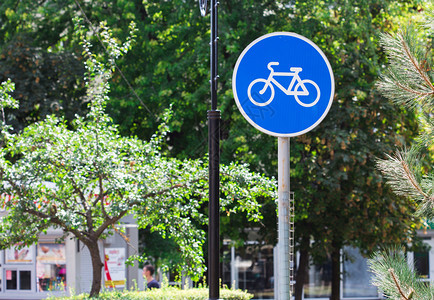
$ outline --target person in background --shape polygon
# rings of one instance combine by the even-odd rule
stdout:
[[[151,265],[145,265],[143,268],[143,276],[145,277],[147,281],[147,285],[148,289],[159,288],[160,288],[160,286],[159,282],[154,279],[153,277],[155,270],[153,266]]]

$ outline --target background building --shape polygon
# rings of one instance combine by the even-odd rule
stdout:
[[[89,252],[86,247],[75,238],[69,236],[62,240],[58,240],[64,235],[60,229],[51,229],[45,234],[40,236],[38,243],[29,247],[0,250],[0,299],[42,299],[48,296],[58,296],[73,293],[78,294],[90,291],[92,279],[92,266]],[[103,270],[103,286],[110,288],[114,287],[120,289],[137,287],[140,272],[137,265],[128,267],[125,263],[126,258],[136,253],[138,246],[138,229],[132,217],[123,218],[125,234],[129,239],[129,245],[117,232],[104,241],[100,241],[101,257],[108,259]],[[0,217],[7,212],[0,212]],[[106,277],[109,273],[111,281]]]
[[[276,252],[272,245],[259,244],[255,242],[247,242],[244,247],[237,249],[230,246],[230,241],[226,241],[223,250],[223,255],[222,282],[229,287],[235,286],[235,288],[246,290],[255,295],[253,299],[273,299],[278,287],[275,283],[277,265]],[[364,300],[385,299],[377,288],[371,284],[371,274],[368,268],[367,259],[355,248],[346,247],[342,253],[341,286],[341,300]],[[408,262],[420,276],[420,280],[432,285],[434,284],[434,227],[432,223],[429,228],[419,230],[418,234],[426,245],[426,250],[418,252],[411,252],[407,254]],[[304,299],[328,300],[331,293],[331,261],[318,265],[310,265],[308,278],[304,284]]]

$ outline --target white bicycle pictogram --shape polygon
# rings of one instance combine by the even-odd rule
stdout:
[[[271,71],[267,79],[261,78],[256,79],[251,82],[247,90],[250,101],[257,106],[265,106],[269,104],[273,101],[275,94],[273,83],[284,93],[289,96],[293,95],[298,104],[304,107],[312,107],[320,100],[320,90],[318,86],[314,81],[307,79],[301,79],[299,75],[303,68],[298,67],[291,67],[289,72],[275,72],[272,66],[278,66],[280,62],[269,62],[267,68]],[[299,96],[310,96],[309,90],[306,88],[306,84],[312,85],[315,89],[317,94],[315,100],[307,103],[303,102],[303,97]],[[285,88],[274,78],[276,76],[293,77],[287,89]],[[256,93],[257,98],[256,101],[251,93],[253,86],[259,83],[264,84],[263,88],[259,91],[259,97]],[[270,88],[271,92],[268,100],[264,102],[260,95],[264,95],[268,88]],[[257,86],[257,88],[261,88],[261,86]],[[313,99],[312,95],[309,99]]]

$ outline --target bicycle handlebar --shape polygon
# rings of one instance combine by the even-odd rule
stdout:
[[[273,70],[272,66],[278,66],[279,64],[279,62],[271,62],[269,63],[268,63],[267,67],[270,71],[274,71]]]

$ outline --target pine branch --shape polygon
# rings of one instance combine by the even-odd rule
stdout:
[[[399,153],[398,154],[400,157],[397,158],[400,160],[404,173],[404,175],[415,190],[424,198],[428,200],[430,200],[430,199],[429,195],[424,192],[420,186],[415,178],[415,177],[408,164],[401,156]]]
[[[398,279],[397,278],[395,274],[393,269],[391,268],[390,267],[389,271],[396,286],[400,294],[404,300],[409,300],[413,298],[414,293],[414,289],[410,287],[410,290],[408,295],[405,295],[402,289]]]
[[[427,97],[431,95],[434,95],[434,91],[432,92],[424,92],[416,90],[402,84],[398,81],[395,81],[394,84],[401,89],[409,93],[409,94],[413,94],[417,97]]]
[[[430,95],[434,94],[434,87],[431,82],[431,81],[426,73],[420,65],[418,61],[410,50],[409,47],[408,43],[404,40],[404,38],[402,34],[400,34],[401,43],[405,53],[408,58],[419,75],[425,82],[427,86],[427,87],[431,88],[431,92],[425,94]]]
[[[420,33],[411,25],[394,35],[383,35],[381,41],[388,54],[390,65],[378,86],[383,95],[396,103],[404,105],[422,116],[419,120],[426,131],[409,150],[403,150],[392,156],[388,155],[388,159],[377,161],[377,166],[387,179],[387,183],[391,186],[395,193],[402,196],[410,197],[419,202],[418,215],[428,218],[434,217],[434,174],[423,174],[421,166],[422,153],[427,150],[434,140],[433,132],[434,126],[433,117],[434,94],[433,61],[429,54],[432,50],[428,45],[420,43]],[[415,298],[419,300],[434,300],[434,288],[421,282],[415,271],[409,267],[406,257],[401,249],[397,248],[392,249],[376,253],[369,262],[370,267],[374,274],[373,284],[383,290],[386,296],[392,299],[409,300]],[[428,28],[434,29],[434,16]],[[405,289],[401,283],[405,283]]]
[[[381,159],[377,160],[377,166],[380,171],[386,176],[387,182],[398,195],[405,196],[409,196],[418,200],[426,199],[428,195],[424,192],[418,183],[414,174],[414,172],[410,167],[411,163],[408,162],[412,160],[410,151],[402,150],[401,152],[397,152],[394,156],[387,155],[388,159],[383,160]]]
[[[388,98],[392,101],[406,106],[412,109],[419,110],[422,108],[429,112],[432,111],[432,102],[434,99],[434,86],[431,79],[432,62],[427,57],[427,46],[419,43],[417,37],[417,32],[413,26],[409,26],[394,36],[387,34],[381,35],[381,41],[388,55],[390,65],[382,77],[378,85],[379,90]]]
[[[377,160],[377,167],[386,178],[387,182],[395,193],[400,196],[409,197],[420,203],[417,211],[417,215],[429,218],[434,216],[434,190],[432,186],[433,179],[429,176],[422,177],[422,175],[416,174],[416,170],[419,171],[418,162],[421,158],[417,155],[420,150],[420,146],[415,146],[408,150],[403,150],[397,153],[393,156],[387,156],[388,158],[384,160]]]
[[[402,248],[397,247],[394,247],[375,253],[372,258],[368,261],[369,266],[374,275],[372,283],[385,293],[388,298],[396,300],[400,299],[403,300],[409,299],[426,300],[434,300],[434,287],[421,282],[419,278],[412,268],[411,269],[408,263],[407,258]]]

